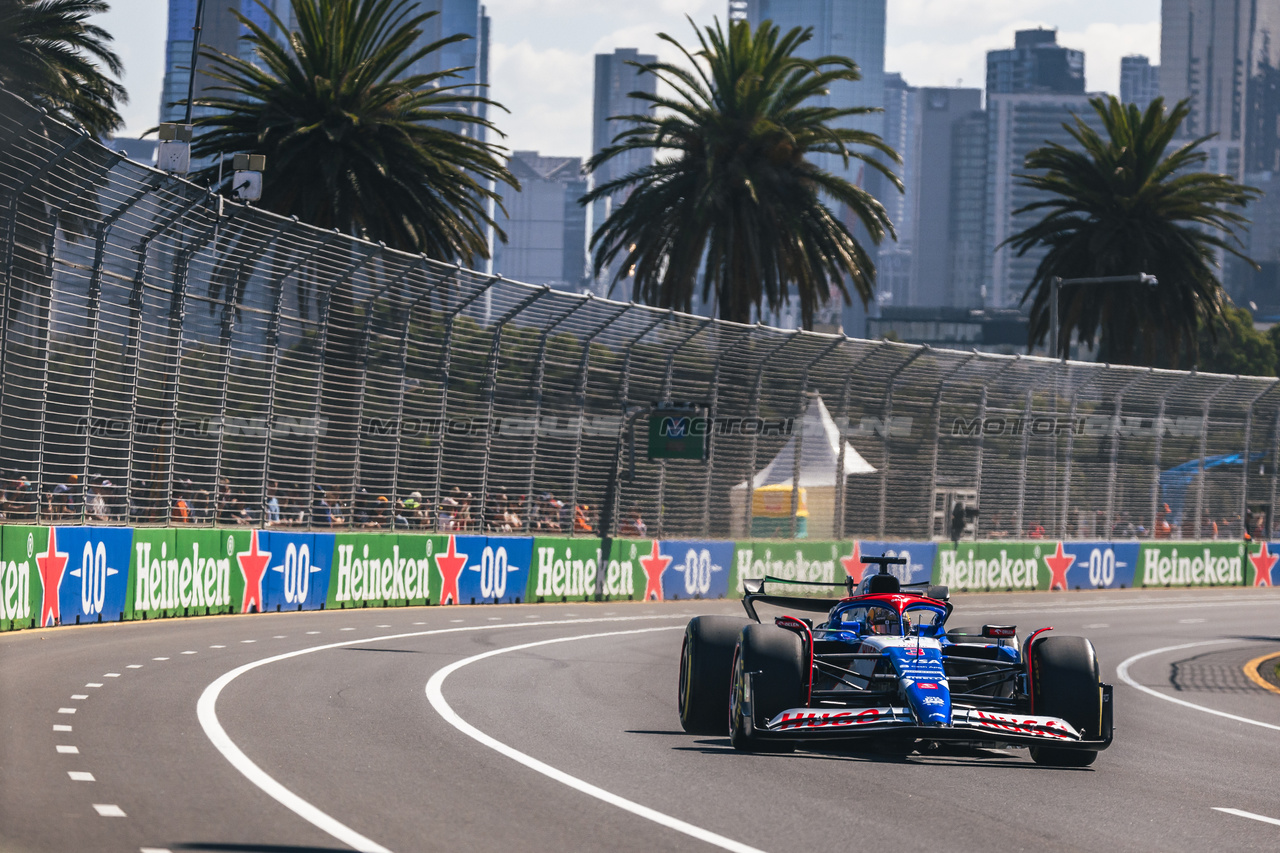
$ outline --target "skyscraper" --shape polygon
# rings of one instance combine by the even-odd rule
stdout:
[[[440,81],[440,85],[472,87],[458,91],[464,94],[487,95],[489,49],[490,21],[485,7],[477,0],[418,0],[419,12],[438,12],[422,24],[422,33],[414,44],[412,50],[418,50],[440,39],[457,34],[465,34],[471,38],[449,44],[418,60],[407,72],[412,75],[436,73],[448,69],[459,69],[454,78]],[[486,135],[481,127],[459,123],[455,130],[484,139]],[[483,104],[474,104],[471,108],[473,115],[488,117],[487,107]]]
[[[647,101],[629,96],[633,92],[656,93],[657,78],[653,74],[642,73],[633,63],[641,65],[657,61],[656,55],[640,54],[635,48],[620,48],[609,54],[595,54],[592,150],[594,156],[610,145],[618,135],[630,127],[633,123],[614,120],[616,116],[643,114],[650,108]],[[603,163],[591,176],[592,186],[599,186],[646,167],[653,162],[652,149],[627,151]],[[590,229],[598,229],[613,209],[626,198],[621,193],[598,201],[592,204]],[[602,295],[606,293],[618,263],[611,269],[604,272],[596,290]]]
[[[987,75],[986,88],[988,95],[1021,93],[1084,94],[1084,52],[1059,46],[1056,39],[1056,30],[1040,28],[1015,32],[1015,48],[989,51],[987,55]]]
[[[507,234],[507,243],[495,242],[492,272],[519,281],[576,291],[582,288],[586,270],[586,210],[577,201],[587,190],[581,159],[570,157],[545,157],[533,151],[514,151],[507,166],[522,186],[519,193],[501,184],[506,215],[499,209],[496,214],[498,224]]]
[[[920,90],[907,84],[900,73],[885,73],[883,140],[903,158],[896,170],[905,185],[902,193],[883,190],[878,194],[897,232],[897,242],[891,240],[881,245],[877,260],[877,303],[904,306],[918,304],[913,291],[913,255],[916,244],[916,221],[922,185],[920,180],[922,129]]]
[[[886,0],[729,0],[729,20],[747,20],[754,27],[769,19],[784,33],[797,26],[813,28],[813,38],[799,49],[800,56],[811,59],[827,55],[850,57],[859,67],[861,80],[841,81],[832,85],[828,97],[813,99],[820,105],[838,107],[884,107],[885,73]],[[837,155],[815,155],[814,162],[819,166],[867,189],[883,201],[898,192],[857,161],[851,161],[847,169]],[[843,126],[872,132],[883,137],[885,130],[884,113],[876,112],[843,119]],[[853,306],[843,310],[842,326],[851,333],[863,334],[866,314],[856,296]],[[866,233],[848,211],[839,211],[842,218],[863,243],[868,243]]]
[[[1241,178],[1245,172],[1275,168],[1277,129],[1276,98],[1266,96],[1274,84],[1275,70],[1280,62],[1280,0],[1253,0],[1247,3],[1222,0],[1163,0],[1161,16],[1161,90],[1168,102],[1190,99],[1190,112],[1181,130],[1184,138],[1218,134],[1203,147],[1209,156],[1208,169]]]
[[[1130,55],[1122,58],[1120,68],[1120,100],[1126,104],[1135,104],[1143,110],[1160,95],[1159,66],[1152,66],[1148,57],[1140,55]]]
[[[952,161],[951,182],[951,213],[949,225],[949,291],[947,304],[964,308],[979,308],[985,305],[987,263],[986,218],[988,163],[988,119],[985,111],[975,110],[955,120],[951,130]]]

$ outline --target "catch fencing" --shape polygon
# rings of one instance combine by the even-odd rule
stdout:
[[[708,461],[648,461],[642,421],[633,476],[620,481],[619,532],[672,539],[756,535],[925,539],[944,536],[956,502],[969,509],[968,535],[1135,536],[1237,537],[1249,510],[1269,519],[1276,502],[1280,397],[1276,380],[1140,369],[954,351],[729,323],[530,286],[404,253],[235,203],[122,157],[0,90],[0,260],[4,273],[0,333],[0,509],[8,522],[211,525],[260,523],[278,505],[281,526],[357,526],[574,535],[594,531],[625,413],[665,400],[706,406],[714,424]]]

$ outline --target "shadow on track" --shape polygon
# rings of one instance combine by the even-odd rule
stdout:
[[[1063,772],[1095,772],[1094,768],[1064,768],[1037,765],[1029,759],[1021,760],[1004,752],[972,748],[943,746],[924,752],[917,751],[907,754],[860,749],[852,745],[846,746],[833,745],[826,747],[814,746],[788,754],[757,753],[752,758],[768,758],[836,761],[869,764],[918,765],[923,766],[1005,768],[1025,770]],[[697,746],[674,746],[674,750],[700,753],[706,755],[746,755],[732,748],[729,739],[697,740]],[[685,734],[682,732],[650,732],[654,734]]]

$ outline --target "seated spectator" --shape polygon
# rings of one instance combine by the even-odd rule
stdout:
[[[575,507],[574,516],[574,533],[591,533],[593,529],[588,516],[590,509],[589,505],[580,505]]]
[[[619,528],[619,533],[621,536],[642,537],[646,535],[647,527],[642,518],[640,512],[637,510],[631,513],[626,520]]]
[[[110,482],[105,480],[100,484],[89,484],[89,494],[86,504],[87,520],[91,523],[104,523],[109,521],[107,507],[101,491],[102,486],[110,486]]]
[[[311,526],[316,527],[332,527],[336,521],[329,503],[325,499],[325,491],[317,485],[314,489],[314,495],[311,510]]]
[[[186,493],[185,484],[189,484],[188,480],[182,484],[178,484],[175,488],[170,513],[170,522],[176,524],[189,524],[191,521],[191,515],[190,508],[185,498]]]
[[[272,480],[267,484],[266,497],[263,508],[263,518],[264,526],[268,527],[279,526],[281,522],[281,513],[279,501],[277,497],[278,485],[276,481]]]

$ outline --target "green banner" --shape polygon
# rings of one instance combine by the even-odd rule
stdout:
[[[34,627],[41,622],[42,585],[37,555],[47,549],[48,529],[43,527],[25,526],[5,526],[0,534],[0,630]]]
[[[440,588],[440,577],[434,556],[447,553],[448,535],[400,534],[392,550],[393,572],[402,574],[403,580],[399,585],[403,586],[404,604],[423,605],[431,603],[432,594]],[[397,579],[393,576],[392,587],[397,586]]]
[[[210,529],[175,529],[173,534],[171,559],[178,560],[178,574],[173,593],[177,607],[181,607],[186,615],[198,615],[233,612],[231,592],[231,578],[233,571],[230,560],[223,551],[221,532]],[[130,563],[136,562],[138,535],[141,531],[135,530],[134,558]]]
[[[578,538],[534,537],[533,557],[529,575],[527,600],[532,602],[553,601],[581,601],[594,598],[600,541],[593,538]]]
[[[1041,571],[1041,555],[1049,546],[1044,543],[1008,542],[980,542],[955,544],[939,542],[933,582],[961,591],[1005,591],[1047,589],[1049,578],[1047,572]]]
[[[1139,566],[1135,576],[1135,584],[1146,587],[1161,586],[1202,586],[1243,585],[1245,581],[1244,567],[1247,563],[1244,544],[1239,542],[1195,542],[1185,541],[1142,545],[1140,549]]]
[[[137,528],[133,532],[129,571],[129,583],[125,606],[125,619],[157,618],[178,613],[176,590],[177,585],[178,563],[173,557],[175,550],[175,531],[171,529],[149,528]]]
[[[830,596],[844,595],[843,581],[847,575],[842,560],[853,555],[855,543],[830,541],[796,542],[738,541],[735,545],[734,561],[729,581],[729,596],[741,597],[743,593],[742,580],[749,578],[774,577],[790,580],[832,585]],[[794,584],[769,585],[769,592],[815,597],[825,594],[820,588]]]
[[[403,583],[395,584],[394,562],[398,553],[398,536],[373,533],[339,533],[334,536],[333,566],[331,570],[329,600],[333,606],[342,608],[375,606],[380,607],[395,602],[402,602],[405,598]]]
[[[604,600],[634,600],[644,598],[649,585],[647,573],[644,571],[642,561],[648,558],[652,549],[652,540],[613,540],[609,564],[602,585]]]

